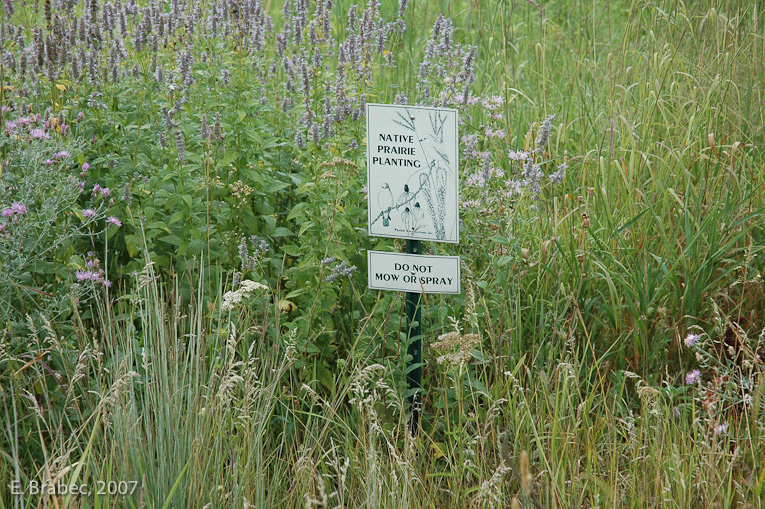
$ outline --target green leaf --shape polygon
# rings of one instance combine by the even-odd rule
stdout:
[[[240,152],[233,150],[227,150],[222,161],[219,164],[220,167],[225,166],[231,163],[235,160],[240,156]]]
[[[176,211],[171,217],[168,223],[168,225],[172,225],[177,222],[184,218],[184,212]]]
[[[305,293],[305,289],[301,288],[300,289],[294,290],[288,293],[285,297],[287,299],[294,299],[301,296]]]
[[[293,244],[289,244],[291,245],[285,245],[280,247],[281,250],[290,256],[296,257],[301,255],[301,252],[299,247]]]
[[[263,216],[263,220],[265,221],[267,231],[272,232],[275,230],[276,226],[276,218],[272,216]]]
[[[328,369],[323,366],[319,366],[319,368],[317,371],[317,376],[318,380],[322,385],[333,393],[334,393],[335,389],[334,379],[333,379],[332,374]]]
[[[202,252],[206,245],[205,242],[199,239],[193,239],[188,245],[188,255],[193,256],[197,255]]]
[[[172,234],[159,238],[160,241],[166,242],[174,246],[178,247],[181,245],[181,241],[179,237],[176,235]]]
[[[156,221],[149,223],[147,226],[148,229],[157,229],[162,230],[168,233],[172,233],[172,232],[166,224],[162,221]]]
[[[294,219],[303,214],[304,210],[309,207],[309,202],[301,202],[296,205],[292,209],[288,215],[287,218],[288,221]]]
[[[288,229],[284,227],[276,227],[274,232],[273,235],[275,237],[283,237],[290,236],[294,235],[294,233]]]
[[[298,236],[302,236],[302,234],[310,228],[314,226],[314,222],[312,221],[308,221],[310,222],[303,223],[298,234]]]
[[[140,251],[140,242],[136,235],[131,235],[125,236],[125,241],[128,252],[131,258],[135,258],[136,254]]]
[[[278,181],[275,181],[268,185],[265,190],[266,193],[273,193],[280,190],[284,189],[290,186],[290,183]]]

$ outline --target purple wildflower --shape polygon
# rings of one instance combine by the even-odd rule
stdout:
[[[527,159],[529,154],[526,152],[521,150],[517,151],[513,150],[508,151],[508,158],[511,160],[519,161],[523,161]]]
[[[504,102],[504,98],[500,96],[492,96],[492,97],[484,101],[483,104],[486,109],[491,111],[500,108]]]
[[[83,271],[79,270],[81,271],[76,271],[75,275],[77,280],[81,282],[84,281],[91,280],[93,273],[92,271]]]
[[[96,216],[96,212],[95,210],[91,208],[87,208],[87,209],[82,210],[82,214],[83,218],[88,219],[92,218]]]
[[[336,261],[337,259],[337,257],[333,256],[332,257],[328,257],[322,260],[321,263],[322,266],[328,265]]]
[[[114,216],[110,216],[106,219],[106,223],[108,223],[119,227],[123,226],[120,220]]]
[[[11,206],[11,210],[16,214],[22,215],[26,215],[27,213],[27,207],[23,204],[19,202],[13,202]]]
[[[698,382],[699,382],[701,378],[701,374],[699,370],[693,370],[688,373],[687,374],[685,380],[687,385],[694,385]]]
[[[684,340],[685,345],[690,348],[697,344],[697,342],[701,339],[701,335],[692,333],[689,333]]]
[[[566,163],[562,163],[562,164],[558,166],[558,171],[555,172],[549,175],[549,178],[553,185],[557,185],[561,183],[565,177],[566,173],[567,165]]]
[[[717,424],[714,428],[714,432],[715,436],[723,435],[727,433],[728,428],[728,424],[726,423],[720,423],[722,424]]]
[[[326,277],[325,280],[327,282],[333,282],[337,280],[342,276],[350,277],[357,269],[356,265],[349,266],[346,261],[343,261],[334,267],[333,266],[331,274]]]

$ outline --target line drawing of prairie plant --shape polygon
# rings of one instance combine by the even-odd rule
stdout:
[[[448,206],[447,201],[451,194],[457,194],[456,163],[447,146],[449,138],[445,135],[450,126],[448,121],[452,120],[456,123],[456,118],[450,118],[451,110],[435,109],[405,108],[396,112],[392,122],[412,134],[420,153],[424,159],[424,167],[410,174],[402,187],[400,178],[396,184],[388,180],[379,186],[377,203],[378,211],[369,225],[382,221],[384,226],[392,226],[395,231],[404,233],[404,238],[413,238],[430,234],[434,236],[433,240],[454,241],[457,218],[447,227],[448,216],[455,213],[456,209]],[[417,123],[417,114],[427,114],[427,127],[423,130],[421,122]]]

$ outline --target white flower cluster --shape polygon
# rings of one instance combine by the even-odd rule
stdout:
[[[228,291],[223,296],[223,302],[221,306],[221,311],[230,311],[240,304],[243,299],[248,297],[257,290],[268,290],[267,285],[249,280],[243,280],[236,291]]]

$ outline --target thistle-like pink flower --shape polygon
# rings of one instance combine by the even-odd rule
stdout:
[[[77,280],[81,282],[84,281],[91,280],[93,273],[92,271],[84,271],[80,270],[75,272],[75,276]]]
[[[689,333],[684,340],[685,345],[690,348],[691,347],[692,347],[701,339],[701,335],[692,333]]]
[[[26,215],[27,213],[27,208],[23,203],[17,202],[13,202],[11,206],[11,210],[16,214],[22,215]]]
[[[46,134],[44,130],[39,128],[35,128],[30,131],[30,134],[33,138],[38,139],[44,138],[48,139],[49,135]]]
[[[88,219],[90,219],[96,216],[96,212],[95,210],[91,208],[87,208],[87,209],[82,210],[82,214],[83,218]]]
[[[110,216],[106,219],[106,223],[108,223],[119,227],[123,226],[120,220],[114,216]]]
[[[700,381],[701,379],[701,374],[699,370],[693,370],[686,374],[686,376],[685,380],[687,385],[694,385]]]

